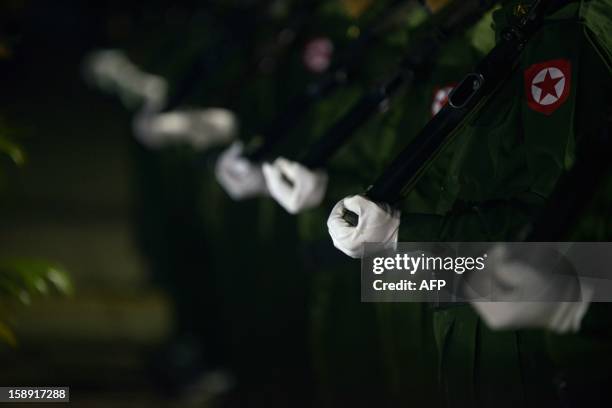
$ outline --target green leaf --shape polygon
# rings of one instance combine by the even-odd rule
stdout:
[[[0,259],[0,294],[3,293],[19,300],[23,303],[29,304],[33,295],[48,295],[52,289],[61,294],[68,295],[73,294],[73,287],[68,275],[64,269],[53,263],[43,260],[10,258],[12,259]]]
[[[0,153],[3,153],[10,157],[13,162],[18,166],[24,165],[26,161],[25,153],[21,147],[4,136],[0,136]]]
[[[56,267],[52,267],[48,269],[46,277],[49,282],[53,284],[56,289],[61,293],[68,295],[73,294],[74,288],[67,272],[63,270]]]
[[[0,322],[0,340],[5,342],[11,346],[14,347],[18,346],[17,345],[17,340],[12,330],[5,324],[1,321]]]

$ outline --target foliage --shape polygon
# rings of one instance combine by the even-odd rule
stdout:
[[[16,304],[29,305],[34,297],[48,295],[52,293],[71,294],[73,290],[71,282],[66,272],[59,266],[43,260],[12,258],[0,258],[0,342],[5,342],[16,347],[17,340],[7,322],[10,317],[10,311]],[[0,155],[6,155],[16,166],[22,166],[25,162],[25,155],[20,146],[12,141],[7,135],[11,133],[5,121],[0,118]]]
[[[12,345],[16,345],[16,339],[6,322],[11,308],[16,304],[29,305],[35,296],[44,296],[54,293],[68,295],[73,292],[72,284],[66,272],[59,266],[49,262],[41,260],[12,258],[13,259],[0,259],[0,339]]]

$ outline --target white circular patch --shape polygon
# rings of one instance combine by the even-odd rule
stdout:
[[[563,94],[566,82],[565,76],[562,71],[554,67],[548,67],[550,68],[545,68],[538,72],[532,81],[531,90],[534,101],[541,105],[546,106],[556,103]],[[544,93],[542,87],[538,86],[546,83],[547,79],[558,80],[554,86],[554,92],[556,95],[548,92]]]

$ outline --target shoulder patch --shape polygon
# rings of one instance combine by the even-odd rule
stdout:
[[[528,105],[532,110],[546,115],[550,115],[566,102],[571,90],[571,62],[566,59],[557,59],[535,64],[526,69],[524,73],[525,91]]]
[[[432,105],[431,106],[431,113],[432,117],[436,115],[448,102],[448,99],[450,94],[456,85],[454,83],[446,86],[438,87],[434,89]]]
[[[305,66],[310,71],[318,74],[326,71],[330,67],[332,58],[334,51],[334,46],[331,40],[326,37],[318,37],[308,41],[305,46],[302,58]]]

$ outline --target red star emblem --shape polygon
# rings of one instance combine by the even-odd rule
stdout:
[[[554,99],[558,97],[555,87],[558,83],[564,79],[563,77],[553,78],[552,77],[550,72],[551,71],[547,69],[545,73],[545,78],[540,82],[533,82],[533,85],[538,88],[541,89],[542,95],[540,99],[545,99],[548,95],[552,95]]]
[[[527,98],[528,106],[532,109],[543,114],[550,115],[565,103],[569,95],[571,87],[571,65],[570,61],[563,59],[559,59],[537,64],[530,66],[525,72],[525,90]]]

